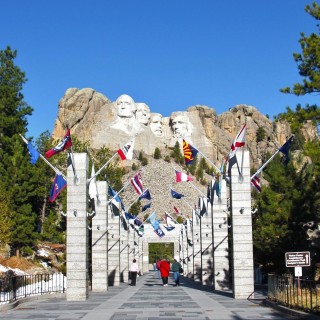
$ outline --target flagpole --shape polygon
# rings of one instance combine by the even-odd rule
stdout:
[[[221,172],[219,168],[210,160],[198,149],[196,150],[210,163],[211,163],[212,166],[219,172]]]
[[[119,154],[116,152],[101,168],[96,172],[94,176],[90,178],[87,182],[88,185],[92,179],[93,179],[106,167],[111,161],[112,160]]]
[[[79,185],[80,181],[80,179],[77,174],[75,165],[74,156],[73,149],[71,145],[71,154],[74,172],[74,183],[75,181],[76,185]]]
[[[129,181],[114,195],[108,202],[108,204],[112,202],[112,200],[116,198],[129,184],[131,182]]]
[[[66,182],[67,180],[67,179],[65,175],[58,169],[51,164],[43,155],[39,153],[40,157],[54,170],[57,174],[62,176],[65,180]],[[28,140],[20,134],[19,134],[23,141],[28,145]]]
[[[201,190],[196,187],[193,183],[189,181],[190,185],[200,193],[204,196],[207,197]]]
[[[278,149],[263,165],[258,169],[256,173],[251,176],[250,180],[255,176],[260,173],[267,164],[278,154],[280,150]]]

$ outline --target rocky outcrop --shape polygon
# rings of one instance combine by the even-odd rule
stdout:
[[[106,96],[89,88],[82,89],[70,88],[59,102],[58,113],[52,137],[59,141],[63,136],[68,125],[71,129],[71,134],[76,136],[80,141],[88,142],[91,148],[98,149],[103,146],[116,150],[127,142],[131,137],[136,136],[135,145],[136,152],[141,150],[148,155],[152,155],[157,147],[164,153],[174,146],[177,141],[181,144],[183,138],[193,145],[218,166],[228,154],[232,141],[245,122],[247,126],[246,137],[246,145],[250,152],[251,158],[251,166],[257,168],[264,162],[267,153],[272,154],[292,135],[288,122],[273,122],[258,111],[255,107],[246,105],[237,105],[218,116],[214,109],[203,105],[191,106],[184,111],[174,112],[168,117],[152,113],[152,108],[144,103],[135,103],[133,99],[126,95],[122,95],[115,101],[110,101]],[[302,132],[306,140],[318,139],[317,128],[309,121],[302,125]],[[262,127],[266,136],[261,141],[257,141],[257,130]]]

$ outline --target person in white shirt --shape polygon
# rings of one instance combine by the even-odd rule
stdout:
[[[136,286],[136,282],[138,271],[139,273],[139,268],[137,262],[136,264],[136,260],[135,258],[130,266],[129,270],[131,274],[131,284],[129,285],[134,286]]]

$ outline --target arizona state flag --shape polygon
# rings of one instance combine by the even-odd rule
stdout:
[[[185,162],[186,165],[191,164],[192,164],[194,159],[198,152],[198,150],[196,149],[183,139],[183,150]]]

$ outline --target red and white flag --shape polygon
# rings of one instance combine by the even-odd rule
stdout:
[[[175,170],[176,178],[176,182],[186,182],[194,180],[191,178],[193,177],[191,177],[184,173],[179,171]]]
[[[46,158],[48,159],[54,155],[58,153],[67,149],[72,146],[72,142],[70,133],[70,129],[68,129],[64,137],[60,143],[54,147],[46,152],[45,153]]]
[[[251,182],[251,183],[260,194],[261,190],[260,178],[256,175],[252,177]]]
[[[244,124],[240,131],[238,133],[231,146],[231,149],[229,153],[229,160],[233,157],[235,156],[237,149],[243,147],[245,144],[246,125],[247,124]]]
[[[138,174],[137,172],[133,178],[131,178],[131,183],[135,189],[138,195],[141,195],[143,192],[143,188],[141,176],[141,172],[139,170]]]
[[[135,143],[134,139],[132,139],[124,146],[117,151],[119,155],[122,160],[127,160],[125,159],[131,160],[133,157],[134,141]]]

